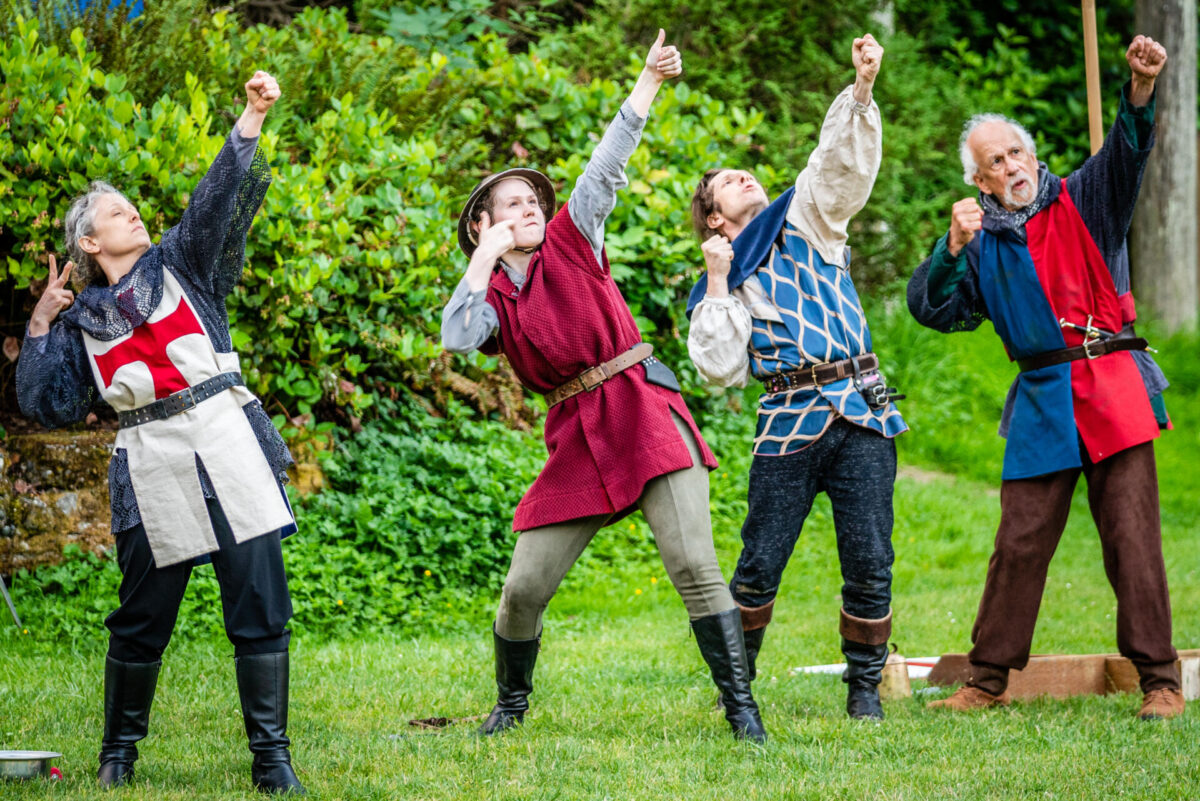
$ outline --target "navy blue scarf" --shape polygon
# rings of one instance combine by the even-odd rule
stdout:
[[[734,254],[728,279],[728,289],[732,291],[742,284],[769,257],[771,249],[783,226],[795,190],[794,185],[783,193],[747,225],[733,241]],[[707,289],[707,273],[704,272],[691,290],[686,311],[689,319],[695,307],[705,296]]]

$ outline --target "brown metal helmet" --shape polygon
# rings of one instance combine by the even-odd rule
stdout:
[[[474,253],[478,244],[477,236],[469,224],[474,220],[477,204],[495,184],[510,178],[518,178],[524,180],[534,189],[546,212],[547,222],[552,217],[557,207],[556,194],[552,183],[547,176],[536,170],[524,168],[513,168],[490,175],[478,184],[471,194],[458,218],[458,244],[468,258]]]

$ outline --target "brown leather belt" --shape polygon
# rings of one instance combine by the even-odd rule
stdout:
[[[1017,360],[1020,371],[1024,372],[1082,359],[1095,359],[1110,353],[1137,350],[1146,350],[1149,346],[1147,340],[1135,335],[1132,327],[1127,327],[1113,336],[1102,340],[1094,340],[1085,344],[1049,352]]]
[[[848,359],[835,362],[816,364],[804,369],[769,375],[761,379],[767,393],[775,393],[789,390],[814,388],[828,384],[853,376],[854,372],[854,360],[858,361],[859,372],[864,372],[878,369],[878,357],[872,352]]]
[[[653,346],[647,343],[639,343],[627,351],[608,361],[584,371],[579,375],[548,392],[545,396],[549,408],[567,399],[583,392],[590,392],[606,381],[634,365],[650,357],[653,353]]]

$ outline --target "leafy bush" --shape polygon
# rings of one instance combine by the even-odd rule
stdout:
[[[775,194],[790,185],[815,146],[820,126],[833,96],[855,80],[850,56],[853,37],[872,30],[887,49],[874,94],[884,120],[883,161],[871,201],[851,225],[855,275],[863,286],[880,285],[908,272],[920,260],[958,191],[952,184],[961,108],[969,103],[968,92],[944,64],[930,59],[926,47],[903,31],[888,36],[873,15],[882,4],[866,0],[832,6],[809,0],[798,3],[752,2],[731,6],[710,0],[684,3],[676,0],[601,0],[582,24],[544,38],[541,46],[561,60],[576,58],[585,72],[608,71],[613,57],[612,41],[634,42],[650,37],[661,23],[683,51],[686,81],[727,104],[757,108],[764,120],[753,130],[754,147],[743,159],[732,153],[702,166],[758,167],[768,190]],[[687,255],[694,264],[700,264],[698,247]]]
[[[45,271],[45,254],[58,251],[62,216],[71,197],[83,191],[91,179],[112,178],[135,197],[146,198],[144,218],[154,235],[179,217],[206,158],[214,156],[222,140],[210,133],[213,123],[206,91],[193,79],[188,81],[181,101],[163,98],[147,109],[132,96],[122,75],[102,72],[78,28],[71,37],[71,52],[41,46],[36,23],[18,19],[14,36],[0,39],[0,74],[6,76],[0,91],[0,170],[0,219],[4,226],[1,241],[7,254],[5,276],[22,288]]]
[[[383,401],[383,418],[368,424],[361,433],[338,432],[339,445],[322,459],[329,485],[323,493],[293,500],[300,530],[282,546],[295,610],[293,631],[319,636],[341,636],[386,628],[409,631],[485,625],[495,609],[516,536],[511,530],[513,509],[546,460],[540,439],[477,418],[469,408],[452,402],[450,418],[438,417],[413,401]],[[96,640],[104,636],[103,620],[115,605],[121,576],[114,559],[82,554],[70,545],[64,563],[16,576],[12,590],[27,627],[40,642]],[[655,568],[659,561],[647,525],[639,515],[603,531],[585,553],[574,574],[623,572],[637,565]],[[752,420],[736,416],[722,418],[711,444],[728,450],[739,464],[727,466],[714,507],[719,532],[731,543],[744,516],[744,480]],[[210,566],[196,569],[181,610],[178,637],[221,636],[219,589]],[[0,642],[13,633],[0,625]]]
[[[1017,117],[1034,133],[1052,169],[1064,173],[1078,166],[1089,153],[1083,69],[1082,26],[1078,4],[1032,5],[1012,0],[987,4],[948,4],[931,0],[856,0],[835,5],[808,0],[787,3],[759,0],[732,5],[710,0],[598,0],[582,22],[543,36],[539,46],[560,60],[577,63],[584,74],[608,74],[621,57],[617,41],[629,46],[649,39],[661,24],[683,51],[687,81],[717,99],[761,111],[765,121],[755,130],[756,160],[773,168],[782,181],[767,188],[783,190],[815,147],[817,129],[834,94],[853,80],[849,56],[852,37],[871,30],[887,49],[875,95],[884,119],[884,159],[872,198],[850,229],[856,273],[863,288],[883,286],[912,270],[946,226],[950,204],[967,193],[958,176],[957,141],[964,120],[977,111],[995,111]],[[1132,33],[1132,0],[1123,0],[1098,10],[1105,124],[1115,118],[1115,91],[1129,76],[1122,52]]]
[[[339,407],[356,416],[371,403],[371,392],[404,383],[444,402],[447,381],[479,386],[509,378],[488,379],[497,360],[440,357],[440,310],[464,267],[451,235],[459,206],[480,176],[513,160],[540,166],[567,190],[627,91],[626,80],[576,81],[575,72],[533,54],[512,56],[494,35],[470,42],[472,59],[451,62],[436,51],[424,59],[388,38],[352,33],[341,11],[307,10],[288,28],[239,28],[220,11],[181,38],[178,52],[196,55],[182,81],[151,104],[132,95],[123,75],[102,72],[79,32],[70,53],[42,45],[36,23],[23,19],[0,53],[0,68],[8,77],[0,99],[10,135],[0,147],[9,171],[0,204],[8,278],[22,286],[41,273],[44,254],[54,250],[65,205],[92,178],[108,177],[149,209],[154,234],[178,218],[188,190],[219,146],[227,124],[218,119],[209,99],[234,93],[229,78],[261,67],[280,74],[287,99],[270,119],[264,141],[275,157],[275,182],[248,242],[248,274],[229,302],[235,343],[242,354],[248,382],[280,421],[314,412],[327,419]],[[685,213],[698,168],[724,151],[737,158],[759,120],[679,84],[665,86],[629,175],[636,180],[611,221],[612,254],[633,309],[666,358],[681,365],[680,305],[696,268]],[[380,63],[398,67],[379,79]]]
[[[301,533],[286,549],[299,627],[329,633],[387,626],[420,627],[425,616],[437,616],[442,627],[455,618],[477,622],[488,613],[472,603],[478,599],[498,597],[515,537],[511,529],[513,508],[544,462],[544,448],[538,440],[475,419],[460,407],[452,420],[430,415],[426,408],[407,403],[386,404],[386,418],[345,441],[324,463],[331,488],[298,504]]]

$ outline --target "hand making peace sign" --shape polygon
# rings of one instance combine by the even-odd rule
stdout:
[[[49,280],[32,313],[29,325],[29,336],[43,336],[49,332],[50,326],[61,311],[73,303],[74,293],[66,287],[74,264],[68,261],[60,275],[57,270],[56,258],[52,253],[49,257]]]

